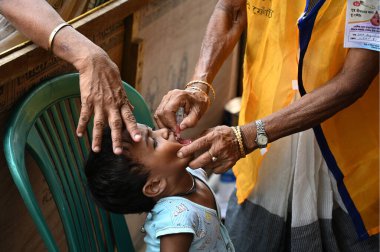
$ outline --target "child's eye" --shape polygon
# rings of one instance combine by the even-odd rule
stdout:
[[[153,139],[153,146],[155,150],[158,145],[158,143],[156,139],[155,138],[151,138]]]

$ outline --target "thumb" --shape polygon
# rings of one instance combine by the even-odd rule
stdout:
[[[180,127],[181,131],[186,129],[189,128],[195,127],[199,120],[200,119],[199,110],[195,109],[192,109],[188,115],[184,118],[180,125]]]

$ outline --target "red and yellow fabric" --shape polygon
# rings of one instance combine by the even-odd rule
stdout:
[[[264,117],[277,111],[289,105],[297,91],[293,87],[297,80],[297,74],[299,49],[297,21],[305,9],[305,1],[253,0],[247,0],[247,16],[248,20],[246,52],[245,56],[242,104],[239,120],[240,126]],[[321,125],[329,147],[334,156],[338,166],[343,175],[343,183],[369,235],[379,233],[379,76],[377,76],[363,97],[355,103],[326,121]],[[304,59],[303,70],[303,83],[307,93],[323,85],[340,71],[345,59],[348,49],[343,47],[344,37],[346,8],[345,1],[327,0],[321,8],[316,19],[311,39]],[[237,179],[237,192],[238,202],[242,203],[251,193],[255,185],[261,163],[263,158],[259,151],[254,151],[245,158],[240,160],[233,169]]]

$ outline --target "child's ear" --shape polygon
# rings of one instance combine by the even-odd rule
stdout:
[[[167,185],[167,181],[165,178],[159,177],[153,177],[148,179],[143,188],[143,192],[145,196],[150,197],[154,197],[158,196],[165,190]]]

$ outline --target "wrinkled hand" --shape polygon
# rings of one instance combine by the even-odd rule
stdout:
[[[123,122],[131,136],[136,141],[140,141],[141,135],[137,127],[135,119],[132,112],[133,107],[129,102],[121,81],[120,73],[116,65],[103,50],[99,49],[99,51],[91,54],[76,65],[80,75],[81,109],[77,132],[77,136],[82,136],[93,113],[94,113],[94,122],[92,148],[94,152],[100,151],[103,129],[104,126],[108,123],[111,129],[114,154],[122,154],[122,136]]]
[[[163,98],[154,115],[154,118],[159,128],[168,128],[177,133],[184,129],[194,127],[206,111],[209,105],[209,97],[205,93],[188,89],[184,90],[175,89],[168,92]],[[178,128],[176,121],[176,112],[180,107],[184,107],[185,112],[187,115],[181,123]]]
[[[212,169],[214,173],[222,173],[230,169],[240,158],[240,154],[237,140],[231,128],[227,126],[218,126],[207,130],[200,138],[198,138],[190,144],[183,147],[178,151],[177,155],[181,158],[191,156],[197,152],[202,152],[199,156],[190,162],[189,165],[192,168],[201,168]],[[213,162],[213,157],[215,157]]]

